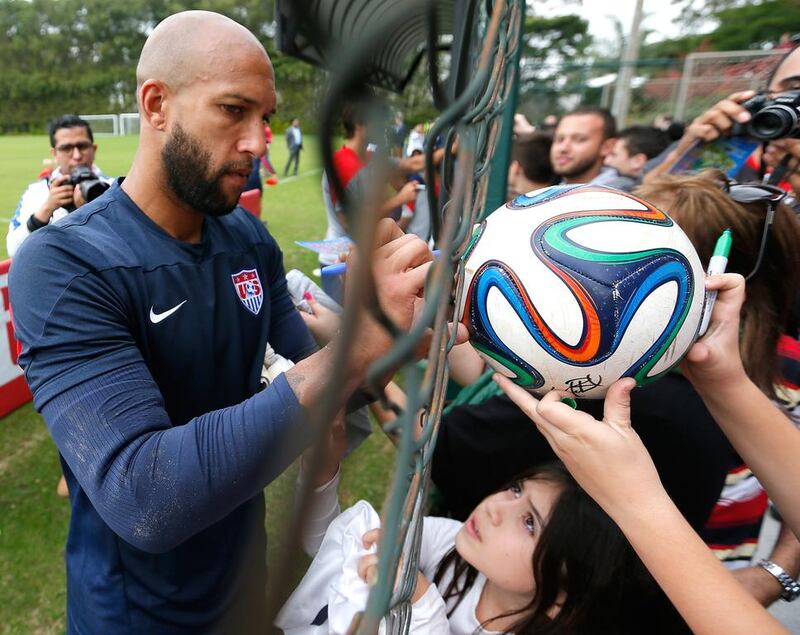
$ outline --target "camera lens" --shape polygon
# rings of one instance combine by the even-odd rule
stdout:
[[[788,137],[798,124],[798,119],[796,111],[787,107],[780,105],[773,105],[765,108],[754,115],[750,123],[750,131],[753,136],[759,139],[766,140]]]
[[[92,201],[102,195],[105,191],[109,189],[110,185],[98,179],[86,180],[80,184],[81,192],[83,197],[86,202]]]

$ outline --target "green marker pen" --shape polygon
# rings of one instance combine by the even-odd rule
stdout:
[[[732,233],[730,229],[725,229],[717,241],[707,269],[707,275],[720,274],[725,272],[727,267],[728,259],[732,245]],[[701,324],[698,336],[701,337],[705,334],[709,326],[711,315],[717,295],[717,290],[707,290],[705,294],[705,301],[702,315]]]

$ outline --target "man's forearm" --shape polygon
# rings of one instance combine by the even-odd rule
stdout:
[[[800,433],[780,410],[745,376],[741,381],[726,386],[709,388],[696,386],[711,414],[739,454],[761,482],[780,510],[792,530],[800,534],[800,465],[796,462],[800,453]]]
[[[647,509],[625,510],[616,513],[612,510],[607,510],[620,527],[643,562],[694,633],[736,635],[786,633],[785,629],[748,594],[722,565],[688,524],[666,495],[661,499],[654,500]]]
[[[183,425],[174,425],[164,408],[160,392],[143,364],[132,364],[83,383],[47,402],[41,410],[59,449],[100,516],[124,541],[153,554],[170,549],[223,517],[255,495],[290,465],[309,444],[314,434],[290,387],[281,376],[265,389],[241,403],[194,417]]]
[[[32,214],[41,222],[44,223],[48,223],[53,215],[54,210],[47,202]]]
[[[800,573],[800,542],[788,526],[784,523],[781,527],[778,538],[771,554],[768,559],[779,565],[791,576],[796,579]]]
[[[681,139],[672,150],[670,150],[662,162],[657,165],[643,176],[643,182],[647,183],[657,177],[669,172],[683,155],[691,146],[694,141],[689,139]]]
[[[767,607],[780,599],[784,591],[783,586],[774,575],[758,564],[752,564],[751,566],[740,568],[733,571],[733,575],[756,600]],[[778,538],[771,553],[767,559],[781,567],[791,577],[796,578],[800,569],[800,543],[785,524],[781,528]]]
[[[318,403],[326,387],[332,379],[339,378],[342,383],[338,396],[342,401],[342,406],[357,389],[361,385],[365,368],[362,362],[349,358],[347,362],[347,370],[343,372],[337,372],[334,367],[336,354],[335,344],[329,344],[313,354],[297,363],[285,373],[287,382],[295,394],[299,403],[308,410]]]

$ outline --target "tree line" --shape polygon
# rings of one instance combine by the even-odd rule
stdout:
[[[67,112],[88,114],[136,112],[136,62],[147,36],[155,25],[171,14],[185,9],[200,8],[216,11],[237,20],[256,34],[270,54],[279,80],[279,112],[275,124],[277,131],[281,130],[285,122],[295,116],[311,122],[318,89],[324,83],[322,71],[302,62],[276,53],[272,39],[274,4],[263,0],[206,0],[202,4],[177,0],[0,0],[0,129],[0,133],[41,132],[55,115]]]
[[[293,116],[301,117],[308,132],[315,129],[315,110],[325,86],[325,71],[276,52],[273,40],[274,3],[264,0],[205,0],[201,3],[178,0],[0,0],[0,133],[41,132],[52,117],[61,113],[112,113],[136,111],[135,64],[145,40],[152,28],[168,15],[188,8],[203,8],[225,14],[246,26],[259,38],[271,56],[278,81],[278,112],[273,127],[278,133]],[[695,50],[733,50],[763,48],[775,42],[782,32],[800,32],[800,0],[672,0],[684,7],[685,36],[642,46],[641,57],[679,64],[683,56]],[[603,52],[591,38],[587,21],[578,14],[550,18],[538,16],[534,2],[527,17],[522,69],[523,90],[529,92],[542,112],[557,112],[558,97],[580,85],[584,103],[598,100],[600,92],[585,88],[588,69],[599,64],[611,68],[621,53],[623,28],[620,24],[620,50]],[[419,71],[403,96],[389,99],[392,105],[405,110],[407,122],[432,118],[434,114],[423,71]],[[699,33],[696,25],[711,26]]]
[[[560,112],[561,98],[565,95],[578,95],[583,104],[599,104],[601,95],[600,88],[591,88],[586,81],[593,74],[617,73],[629,24],[616,23],[616,41],[610,48],[608,42],[595,42],[589,30],[589,24],[577,7],[574,14],[549,17],[536,14],[537,2],[530,3],[526,20],[521,69],[521,94],[529,115],[538,120],[546,114]],[[650,42],[646,28],[641,35],[646,42],[640,47],[640,60],[645,61],[636,74],[652,77],[667,76],[681,70],[685,56],[696,51],[730,51],[767,49],[777,44],[784,33],[800,34],[800,0],[671,0],[681,8],[679,22],[682,32],[679,37]]]

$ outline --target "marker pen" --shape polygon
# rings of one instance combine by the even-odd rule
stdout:
[[[721,274],[725,273],[732,244],[732,233],[730,229],[725,229],[717,241],[707,269],[707,275]],[[702,337],[706,332],[709,326],[712,312],[717,295],[717,290],[707,290],[705,293],[705,302],[698,337]]]

